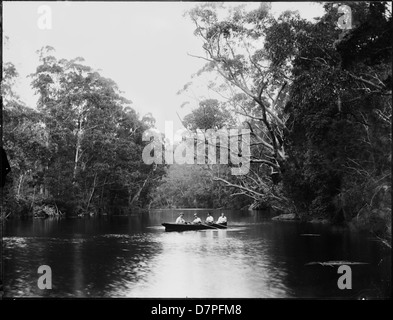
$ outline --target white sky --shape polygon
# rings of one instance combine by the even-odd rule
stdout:
[[[3,49],[3,62],[14,62],[20,76],[15,90],[29,107],[35,107],[37,98],[30,86],[31,79],[25,77],[34,72],[38,64],[37,50],[46,45],[54,46],[56,57],[70,59],[83,56],[87,65],[100,70],[102,75],[113,79],[124,93],[125,97],[133,101],[133,108],[142,116],[150,111],[157,120],[156,127],[164,133],[164,121],[173,121],[175,131],[181,127],[176,111],[183,117],[193,108],[197,106],[197,101],[193,100],[188,107],[180,108],[181,103],[191,100],[189,96],[176,94],[204,64],[203,60],[190,57],[186,54],[204,55],[200,40],[193,35],[194,26],[187,17],[183,17],[183,13],[193,7],[197,3],[167,2],[14,2],[4,1],[3,6],[3,36],[9,36],[9,42]],[[323,15],[323,8],[318,3],[286,2],[274,2],[271,10],[277,15],[284,10],[299,10],[301,16],[309,19]],[[42,5],[49,5],[52,13],[52,30],[41,30],[36,23],[41,15],[37,9]],[[210,93],[196,93],[196,97]],[[249,3],[255,7],[258,3]]]

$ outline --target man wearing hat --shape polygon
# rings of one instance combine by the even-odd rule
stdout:
[[[196,213],[195,212],[194,217],[193,224],[201,224],[202,222],[202,220],[198,217]]]
[[[216,223],[218,224],[222,224],[227,222],[227,219],[225,215],[223,214],[225,213],[221,213],[221,215],[218,219]]]
[[[208,224],[212,224],[214,221],[214,219],[210,212],[208,212],[207,217],[205,222]]]
[[[185,221],[183,217],[185,215],[181,212],[179,216],[176,220],[176,224],[185,224]]]

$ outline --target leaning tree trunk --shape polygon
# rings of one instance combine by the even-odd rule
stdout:
[[[132,199],[129,205],[132,206],[139,198],[141,192],[147,183],[150,177],[150,173],[144,181],[142,185]]]
[[[86,208],[86,211],[87,213],[90,206],[91,201],[95,192],[96,187],[96,183],[97,173],[95,173],[93,184],[93,185],[88,201]]]
[[[76,183],[76,179],[79,161],[81,148],[82,136],[82,123],[83,121],[81,117],[78,122],[78,129],[76,137],[77,137],[75,152],[74,164],[73,173],[73,177],[72,181],[74,185]]]

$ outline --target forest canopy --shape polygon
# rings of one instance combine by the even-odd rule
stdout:
[[[37,108],[33,109],[24,105],[13,92],[12,85],[2,86],[4,107],[3,114],[4,128],[3,132],[4,148],[7,152],[12,170],[8,177],[9,185],[4,195],[3,202],[7,211],[22,215],[31,213],[48,215],[69,214],[87,214],[128,212],[129,207],[142,207],[150,201],[149,192],[155,180],[164,174],[163,168],[144,164],[141,158],[142,150],[146,143],[142,141],[142,133],[155,123],[150,114],[140,120],[129,100],[125,99],[114,81],[104,77],[98,72],[85,64],[83,57],[70,60],[55,58],[54,48],[44,47],[39,52],[40,63],[35,73],[30,75],[32,86],[38,95]],[[3,83],[11,84],[18,75],[12,62],[3,65]]]

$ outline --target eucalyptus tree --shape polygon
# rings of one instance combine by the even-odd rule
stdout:
[[[44,47],[39,52],[40,64],[32,76],[32,86],[39,96],[37,109],[45,115],[45,124],[49,135],[50,143],[55,151],[47,167],[47,176],[52,192],[60,199],[67,199],[75,202],[85,211],[92,210],[105,204],[112,207],[119,206],[125,207],[136,204],[140,197],[143,188],[148,186],[148,180],[158,173],[153,167],[144,164],[141,157],[143,147],[142,134],[154,121],[151,115],[145,117],[143,121],[139,120],[137,113],[131,107],[131,101],[124,98],[116,83],[85,64],[83,57],[69,60],[55,58],[52,47]]]
[[[206,64],[196,75],[208,72],[218,74],[223,81],[205,85],[223,97],[251,131],[252,139],[251,161],[253,165],[248,175],[239,178],[236,184],[221,178],[217,178],[229,187],[238,188],[240,192],[254,198],[258,202],[266,202],[288,207],[292,204],[303,212],[320,213],[335,212],[337,201],[342,203],[337,207],[346,207],[344,198],[352,198],[356,193],[350,185],[361,181],[370,196],[366,202],[370,205],[370,199],[381,190],[390,189],[385,170],[391,161],[385,145],[392,139],[387,125],[391,120],[391,12],[385,2],[371,3],[346,2],[352,8],[353,24],[351,29],[341,30],[337,23],[340,17],[339,4],[324,4],[326,14],[312,22],[302,19],[297,13],[285,11],[276,19],[269,13],[269,4],[263,3],[255,10],[246,10],[245,5],[229,10],[218,4],[202,4],[191,10],[188,15],[195,25],[195,35],[201,39],[205,55],[195,57],[206,60]],[[371,176],[380,177],[372,179],[371,187],[367,182]],[[358,212],[366,203],[362,204],[353,211]]]
[[[208,72],[215,72],[219,74],[222,80],[208,87],[224,97],[227,106],[243,120],[243,127],[251,130],[251,150],[250,161],[252,166],[249,174],[238,178],[236,183],[218,177],[214,178],[229,187],[239,189],[239,193],[249,196],[257,202],[284,204],[288,205],[288,201],[281,191],[279,184],[284,167],[288,157],[284,140],[287,129],[286,122],[287,118],[283,111],[285,104],[291,76],[289,65],[278,65],[267,44],[272,35],[271,30],[277,22],[269,12],[269,5],[265,3],[258,8],[247,12],[242,6],[233,9],[228,15],[223,17],[223,9],[217,5],[200,5],[189,11],[189,16],[195,25],[195,35],[202,40],[205,56],[194,56],[207,61],[205,65],[196,75]],[[299,17],[288,14],[281,19],[294,19]],[[184,90],[188,89],[187,85]]]

